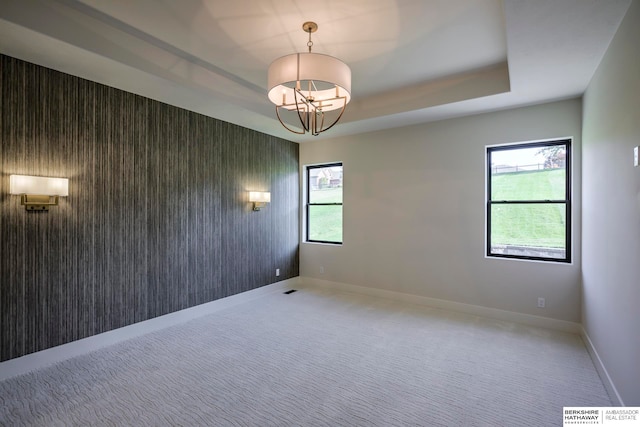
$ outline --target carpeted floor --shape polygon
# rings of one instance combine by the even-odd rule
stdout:
[[[0,382],[0,425],[56,426],[119,425],[306,426],[562,426],[562,406],[611,406],[611,402],[580,337],[576,335],[363,296],[316,289],[304,289],[289,295],[273,294],[183,324],[137,338],[18,377]]]

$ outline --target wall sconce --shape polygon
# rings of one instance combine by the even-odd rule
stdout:
[[[270,203],[270,192],[264,192],[250,191],[249,194],[249,201],[254,203],[253,211],[258,211],[268,203]]]
[[[68,178],[62,178],[42,177],[19,175],[10,175],[10,195],[21,195],[21,203],[27,211],[48,211],[49,206],[54,206],[58,205],[59,196],[68,196]]]

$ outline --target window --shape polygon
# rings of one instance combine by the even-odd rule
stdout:
[[[557,140],[522,144],[487,147],[487,256],[563,262],[571,262],[571,210],[570,157],[571,153],[570,140]]]
[[[306,241],[311,242],[341,244],[342,240],[343,164],[341,163],[328,164],[307,166],[306,171],[307,196],[306,201]]]

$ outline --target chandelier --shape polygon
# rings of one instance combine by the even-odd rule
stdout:
[[[289,131],[298,134],[304,134],[309,131],[314,137],[331,128],[340,120],[350,99],[351,83],[351,70],[345,63],[331,56],[311,52],[312,47],[311,34],[318,30],[316,22],[305,22],[302,27],[309,35],[307,53],[295,53],[277,59],[271,63],[268,72],[268,94],[269,100],[276,105],[276,114],[281,124]],[[282,116],[292,113],[298,117],[302,128],[293,128],[284,123]]]

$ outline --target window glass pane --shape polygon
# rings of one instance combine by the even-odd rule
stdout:
[[[309,206],[309,207],[309,219],[308,240],[322,241],[339,243],[342,242],[342,205],[316,206]]]
[[[492,204],[491,209],[491,254],[498,254],[554,258],[562,259],[566,257],[566,206],[563,202],[555,204]]]
[[[342,203],[343,171],[342,165],[323,168],[309,168],[309,203]]]
[[[552,146],[490,151],[491,169],[491,200],[498,201],[504,200],[508,201],[519,200],[566,200],[566,145],[557,145]]]

